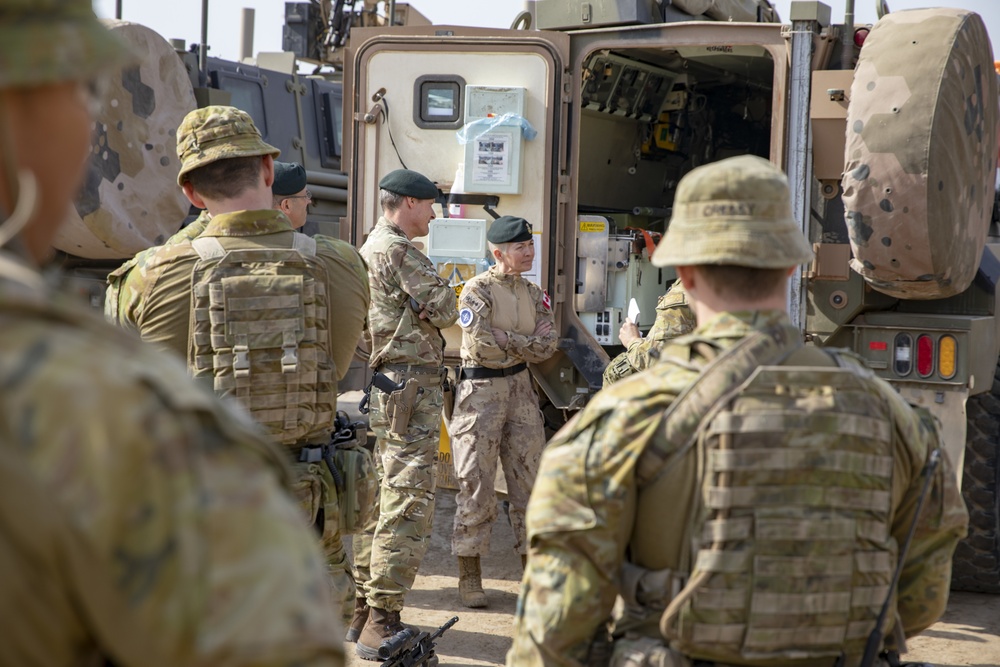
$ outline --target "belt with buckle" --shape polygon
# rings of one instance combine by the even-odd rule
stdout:
[[[511,367],[500,369],[495,369],[483,367],[462,367],[461,372],[462,379],[484,379],[513,376],[527,369],[527,363],[521,363]]]

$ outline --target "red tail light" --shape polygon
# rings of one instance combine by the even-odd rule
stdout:
[[[925,334],[918,337],[917,342],[917,348],[916,363],[918,374],[922,377],[927,377],[932,374],[934,367],[934,342],[931,336]]]
[[[855,45],[859,48],[861,48],[866,40],[870,32],[869,28],[863,27],[855,30],[853,38]]]

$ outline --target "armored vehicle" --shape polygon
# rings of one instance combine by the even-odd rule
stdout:
[[[814,245],[816,260],[794,280],[789,296],[792,316],[812,343],[851,348],[907,398],[937,415],[972,515],[972,529],[955,556],[955,588],[1000,593],[998,328],[996,283],[1000,277],[1000,233],[996,209],[998,90],[988,36],[979,16],[961,10],[935,9],[889,13],[872,26],[834,22],[830,7],[818,2],[795,2],[784,26],[767,0],[618,0],[614,2],[542,0],[515,22],[524,29],[498,30],[452,26],[364,27],[368,2],[286,2],[285,47],[294,52],[260,57],[254,65],[196,56],[143,27],[123,22],[114,28],[150,57],[112,83],[95,136],[94,167],[74,219],[56,243],[77,284],[100,306],[105,275],[125,258],[173,234],[190,212],[174,181],[178,169],[172,136],[184,113],[198,105],[229,102],[246,110],[285,159],[305,163],[315,200],[308,229],[339,236],[360,246],[378,217],[377,182],[401,165],[428,174],[441,188],[440,215],[420,244],[459,293],[464,281],[489,266],[484,236],[495,215],[519,215],[535,223],[536,263],[529,276],[549,294],[561,337],[559,353],[531,369],[553,427],[597,392],[609,358],[621,350],[617,332],[634,299],[641,330],[652,326],[656,301],[676,277],[648,261],[669,220],[675,187],[683,174],[698,165],[738,154],[759,154],[785,169],[791,181],[794,213]],[[457,365],[461,331],[445,331],[449,359]],[[315,63],[313,74],[300,74],[295,56]],[[447,442],[443,443],[442,476],[448,484]]]
[[[677,182],[692,167],[733,155],[754,153],[782,166],[791,178],[794,213],[814,245],[816,260],[792,282],[791,314],[812,343],[851,348],[907,398],[939,417],[947,450],[963,475],[963,490],[972,514],[972,530],[956,555],[954,587],[1000,593],[997,484],[1000,435],[997,292],[1000,269],[994,212],[1000,108],[989,38],[978,14],[948,8],[887,13],[874,26],[834,23],[830,7],[818,2],[793,2],[789,24],[782,25],[767,0],[653,2],[630,0],[606,3],[542,0],[518,21],[530,30],[490,30],[443,26],[354,31],[345,76],[344,164],[350,174],[344,235],[360,245],[378,217],[376,184],[386,172],[404,166],[427,174],[447,196],[424,244],[427,255],[456,287],[487,266],[485,232],[496,215],[519,215],[535,223],[536,265],[529,276],[550,295],[562,340],[556,356],[532,368],[550,418],[578,408],[600,388],[603,368],[620,349],[617,332],[633,298],[639,308],[640,329],[652,325],[655,302],[675,278],[672,271],[653,267],[648,260],[668,221]],[[457,360],[461,332],[446,331],[449,353]]]
[[[142,61],[109,82],[95,126],[94,153],[85,187],[55,242],[61,264],[69,274],[72,286],[100,308],[103,301],[105,276],[125,259],[168,238],[196,214],[175,183],[179,165],[175,153],[175,130],[188,111],[211,104],[231,104],[249,112],[266,141],[280,149],[282,160],[303,163],[312,200],[305,232],[338,236],[347,201],[347,177],[341,168],[342,132],[342,99],[341,64],[352,26],[376,27],[387,22],[372,0],[357,3],[340,0],[285,3],[285,23],[282,27],[283,53],[262,53],[240,62],[211,57],[199,58],[200,45],[168,40],[147,27],[127,21],[108,21],[110,29],[142,55]],[[393,9],[398,24],[429,24],[426,18],[402,2]]]

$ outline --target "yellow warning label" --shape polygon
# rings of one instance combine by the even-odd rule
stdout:
[[[602,221],[580,221],[579,226],[579,230],[582,232],[603,232],[606,228],[606,223]]]
[[[456,305],[461,295],[465,282],[477,274],[478,268],[476,264],[456,261],[442,261],[437,263],[436,269],[439,275],[447,280],[456,293]]]

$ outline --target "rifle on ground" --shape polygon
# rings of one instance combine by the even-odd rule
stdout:
[[[456,615],[432,634],[427,632],[408,628],[403,630],[381,643],[378,649],[379,659],[383,660],[380,667],[437,667],[438,659],[434,650],[435,646],[435,641],[460,620]]]

